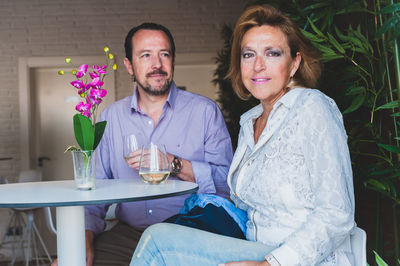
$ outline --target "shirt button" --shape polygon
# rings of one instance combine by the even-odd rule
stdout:
[[[148,121],[148,124],[151,125],[152,123],[152,121]]]
[[[153,211],[152,212],[151,208],[149,211],[148,209],[148,212],[151,216]]]

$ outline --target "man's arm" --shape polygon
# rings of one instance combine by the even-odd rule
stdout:
[[[182,168],[179,174],[177,175],[180,179],[188,181],[195,182],[199,185],[199,189],[198,193],[215,193],[220,196],[229,197],[229,190],[226,180],[233,154],[231,140],[222,114],[217,105],[215,103],[207,106],[204,115],[204,160],[194,160],[190,161],[185,158],[181,158],[182,164]],[[169,160],[172,161],[174,155],[169,155]]]

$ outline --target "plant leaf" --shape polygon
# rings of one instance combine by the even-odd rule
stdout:
[[[375,258],[376,262],[378,265],[379,266],[388,266],[388,264],[378,255],[376,251],[373,250],[374,255],[375,253]]]
[[[100,121],[95,124],[94,139],[93,151],[94,150],[95,150],[100,142],[103,135],[106,127],[107,121]]]
[[[395,153],[400,153],[400,147],[392,145],[380,144],[380,143],[377,145],[388,151]]]
[[[358,87],[353,87],[349,88],[346,92],[346,95],[358,95],[362,93],[365,93],[366,92],[365,87],[361,86],[356,86]]]
[[[379,181],[375,179],[369,179],[365,181],[365,183],[370,185],[380,190],[385,191],[387,190],[386,186]]]
[[[83,150],[92,150],[93,148],[94,136],[94,129],[91,123],[90,119],[83,115],[79,114],[75,114],[73,118],[74,132],[76,140],[78,144],[81,148]]]
[[[375,38],[378,38],[389,30],[394,27],[400,22],[400,18],[396,16],[393,16],[384,22],[383,24],[378,30],[376,34]]]
[[[375,109],[375,111],[382,109],[387,109],[398,108],[399,106],[399,104],[397,100],[390,102],[380,106]]]
[[[360,94],[356,97],[354,99],[351,104],[347,109],[343,111],[343,115],[344,114],[350,113],[358,109],[364,102],[366,97],[366,93],[361,93],[363,94]]]
[[[308,22],[309,22],[312,28],[317,35],[321,37],[326,38],[324,34],[319,30],[311,20],[311,19],[308,18]]]
[[[380,14],[391,13],[395,12],[400,11],[400,3],[397,3],[390,5],[383,8],[379,11],[376,13]]]
[[[344,54],[345,52],[345,50],[343,48],[335,38],[328,32],[328,34],[327,32],[328,38],[330,42],[340,53]]]

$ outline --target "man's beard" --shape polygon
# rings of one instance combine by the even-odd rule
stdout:
[[[169,90],[171,84],[167,79],[161,90],[157,90],[152,87],[151,85],[145,86],[142,85],[137,79],[137,84],[142,87],[145,92],[150,95],[155,96],[160,96],[165,95]],[[147,74],[146,77],[151,77],[151,75],[156,74],[162,74],[166,76],[167,76],[167,73],[165,71],[161,70],[156,70],[152,72]]]
[[[163,86],[160,90],[156,90],[152,87],[150,85],[146,86],[144,86],[138,81],[136,81],[139,86],[148,94],[154,96],[161,96],[166,94],[167,93],[168,93],[170,87],[170,83],[167,79],[165,83]]]

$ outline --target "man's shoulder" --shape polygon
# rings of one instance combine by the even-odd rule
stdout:
[[[188,108],[215,108],[219,106],[216,103],[216,102],[209,98],[192,92],[181,90],[178,91],[177,100],[177,104],[183,107]]]
[[[132,96],[128,96],[120,100],[114,102],[109,105],[103,110],[102,115],[103,116],[108,116],[113,114],[122,112],[128,108],[131,102],[131,100]]]

